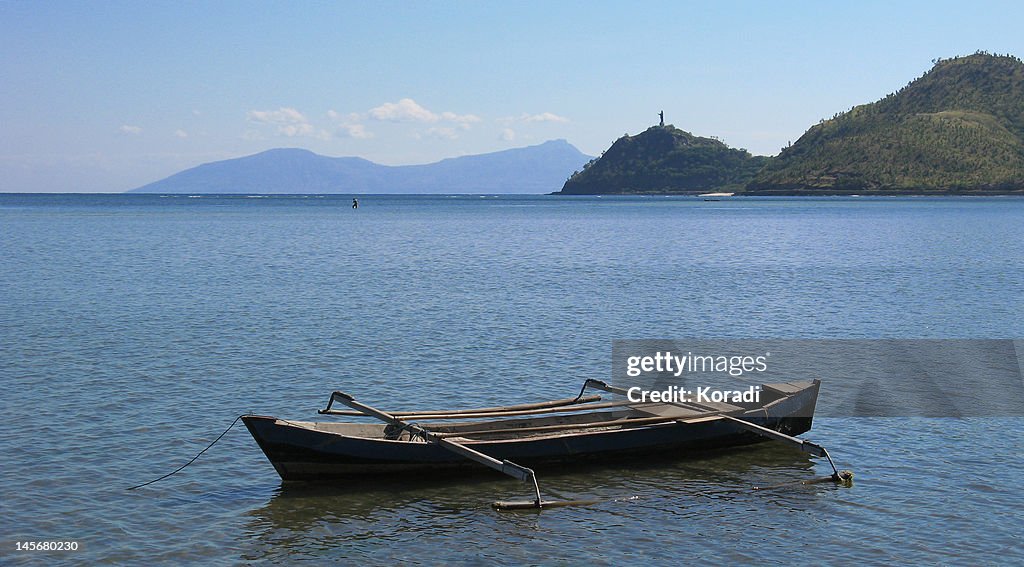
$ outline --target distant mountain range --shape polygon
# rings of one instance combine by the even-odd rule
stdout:
[[[201,165],[131,191],[149,193],[543,193],[580,194],[693,193],[723,191],[754,195],[942,193],[1024,193],[1024,64],[1018,57],[981,53],[937,61],[932,69],[900,90],[876,102],[857,106],[811,127],[799,140],[774,157],[752,156],[745,150],[731,148],[717,139],[699,137],[669,125],[652,127],[638,135],[621,137],[598,159],[591,159],[564,140],[493,153],[453,158],[426,165],[386,166],[355,157],[333,158],[298,149],[277,149],[246,157]]]
[[[357,157],[326,157],[301,149],[276,149],[245,157],[204,164],[129,191],[135,193],[281,194],[289,194],[484,193],[541,194],[558,190],[571,174],[592,159],[564,140],[553,140],[538,145],[484,154],[452,158],[425,165],[385,166]]]

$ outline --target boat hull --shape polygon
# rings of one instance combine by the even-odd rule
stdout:
[[[492,471],[433,443],[402,441],[346,435],[312,428],[305,424],[284,421],[273,417],[250,415],[241,419],[284,481],[313,481],[394,474]],[[523,466],[542,469],[554,465],[613,462],[648,456],[663,458],[683,458],[691,454],[761,442],[766,439],[724,419],[707,419],[689,423],[671,422],[647,426],[592,431],[580,430],[561,434],[498,440],[467,440],[459,442],[499,460],[509,460]],[[790,435],[797,435],[810,429],[818,388],[816,383],[771,406],[750,411],[735,417]]]

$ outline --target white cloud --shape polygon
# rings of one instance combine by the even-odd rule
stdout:
[[[397,122],[437,122],[440,118],[438,115],[428,110],[409,98],[404,98],[395,103],[388,102],[372,109],[368,112],[370,117],[377,120]]]
[[[532,114],[524,113],[517,117],[507,117],[499,119],[500,122],[510,123],[517,122],[526,123],[547,122],[568,123],[570,119],[550,112],[543,112],[538,114]]]
[[[306,117],[296,109],[287,107],[282,107],[277,110],[263,111],[252,110],[247,113],[247,119],[253,122],[269,124],[282,125],[294,124],[307,122]]]
[[[250,122],[274,126],[278,135],[289,137],[313,137],[323,139],[329,137],[327,133],[314,127],[303,114],[294,108],[282,107],[277,110],[269,110],[263,111],[255,110],[247,112],[247,118]]]
[[[360,122],[363,118],[360,114],[356,113],[350,113],[347,115],[343,115],[338,112],[330,109],[327,113],[328,118],[333,121],[338,122]]]
[[[457,123],[462,129],[469,129],[471,124],[477,123],[481,122],[481,118],[472,114],[460,115],[450,112],[444,112],[440,115],[442,120]]]
[[[346,137],[360,139],[372,138],[373,134],[367,131],[365,125],[360,123],[363,117],[356,113],[351,113],[346,116],[333,110],[329,110],[327,114],[328,118],[336,124],[335,132]]]
[[[381,121],[402,122],[418,122],[427,123],[450,122],[456,124],[461,128],[467,130],[475,123],[481,122],[481,118],[472,114],[458,114],[448,111],[436,113],[422,106],[411,98],[404,98],[395,103],[389,102],[383,104],[370,110],[368,114],[370,118]]]
[[[348,137],[352,138],[363,139],[373,138],[373,134],[365,130],[365,125],[359,124],[344,124],[339,127],[346,132]]]
[[[506,128],[501,131],[500,138],[503,141],[508,141],[510,142],[516,140],[516,132],[510,128]]]
[[[566,118],[549,112],[543,112],[543,113],[532,115],[524,115],[524,121],[529,122],[557,122],[566,123],[570,121]]]
[[[277,130],[279,134],[289,137],[307,136],[311,136],[315,133],[315,129],[311,124],[305,123],[300,123],[296,124],[287,124],[279,126]]]
[[[141,127],[134,125],[128,125],[126,124],[119,127],[119,132],[130,135],[136,135],[141,134],[143,130]]]
[[[188,137],[188,133],[185,131],[181,129],[177,129],[174,133],[174,135],[178,138],[184,139]]]

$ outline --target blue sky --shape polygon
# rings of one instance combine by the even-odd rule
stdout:
[[[635,134],[656,122],[659,109],[677,127],[764,155],[774,154],[813,124],[853,105],[877,100],[929,70],[932,59],[986,51],[1024,56],[1024,5],[1016,2],[517,2],[59,2],[3,0],[0,11],[0,191],[121,192],[205,162],[247,155],[275,147],[302,147],[328,156],[359,156],[384,164],[425,163],[460,155],[489,152],[561,138],[596,156],[624,133]]]

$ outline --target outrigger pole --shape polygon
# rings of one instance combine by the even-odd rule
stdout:
[[[610,385],[600,380],[588,379],[576,398],[543,403],[475,410],[471,413],[451,412],[388,413],[355,400],[352,395],[339,391],[333,392],[326,408],[317,412],[321,414],[362,415],[376,418],[402,430],[407,431],[451,452],[524,482],[532,482],[535,498],[531,501],[496,501],[491,506],[499,510],[536,509],[566,506],[592,504],[596,501],[542,501],[536,474],[532,469],[507,460],[500,460],[476,450],[460,442],[466,439],[442,433],[435,433],[423,427],[405,420],[411,418],[483,417],[490,415],[534,413],[520,408],[535,408],[536,414],[559,410],[557,406],[567,406],[599,400],[600,396],[584,396],[586,389],[590,387],[626,397],[627,389]],[[706,411],[712,408],[693,403],[664,402],[671,405],[691,410],[697,409],[705,412],[703,417],[713,417],[726,420],[738,427],[767,438],[786,443],[812,455],[826,458],[833,469],[832,476],[807,482],[832,481],[846,486],[852,483],[853,473],[849,471],[838,471],[826,448],[813,442],[788,435],[772,429],[728,415],[721,411]],[[660,416],[656,418],[645,418],[632,421],[634,425],[641,421],[646,422],[651,419],[661,422],[678,421],[669,416]],[[331,409],[336,400],[357,412],[345,412]]]
[[[807,440],[798,438],[754,423],[722,413],[718,417],[728,420],[735,425],[764,437],[785,443],[794,446],[804,452],[820,457],[825,457],[833,469],[831,478],[834,482],[847,485],[852,482],[853,473],[847,470],[839,471],[825,447]],[[581,391],[581,396],[588,386],[614,394],[626,396],[628,391],[627,389],[610,385],[602,381],[594,379],[587,379]],[[696,408],[705,409],[698,404],[691,403],[663,402],[669,405],[690,409]]]
[[[332,393],[327,409],[319,410],[320,414],[328,413],[334,401],[338,401],[364,414],[414,433],[426,440],[454,453],[524,482],[528,481],[532,482],[535,498],[532,502],[494,502],[493,506],[497,509],[539,508],[573,505],[573,501],[543,501],[540,492],[535,472],[531,469],[506,460],[499,460],[469,447],[450,438],[440,436],[416,424],[406,422],[394,415],[359,402],[352,395],[337,390]]]

